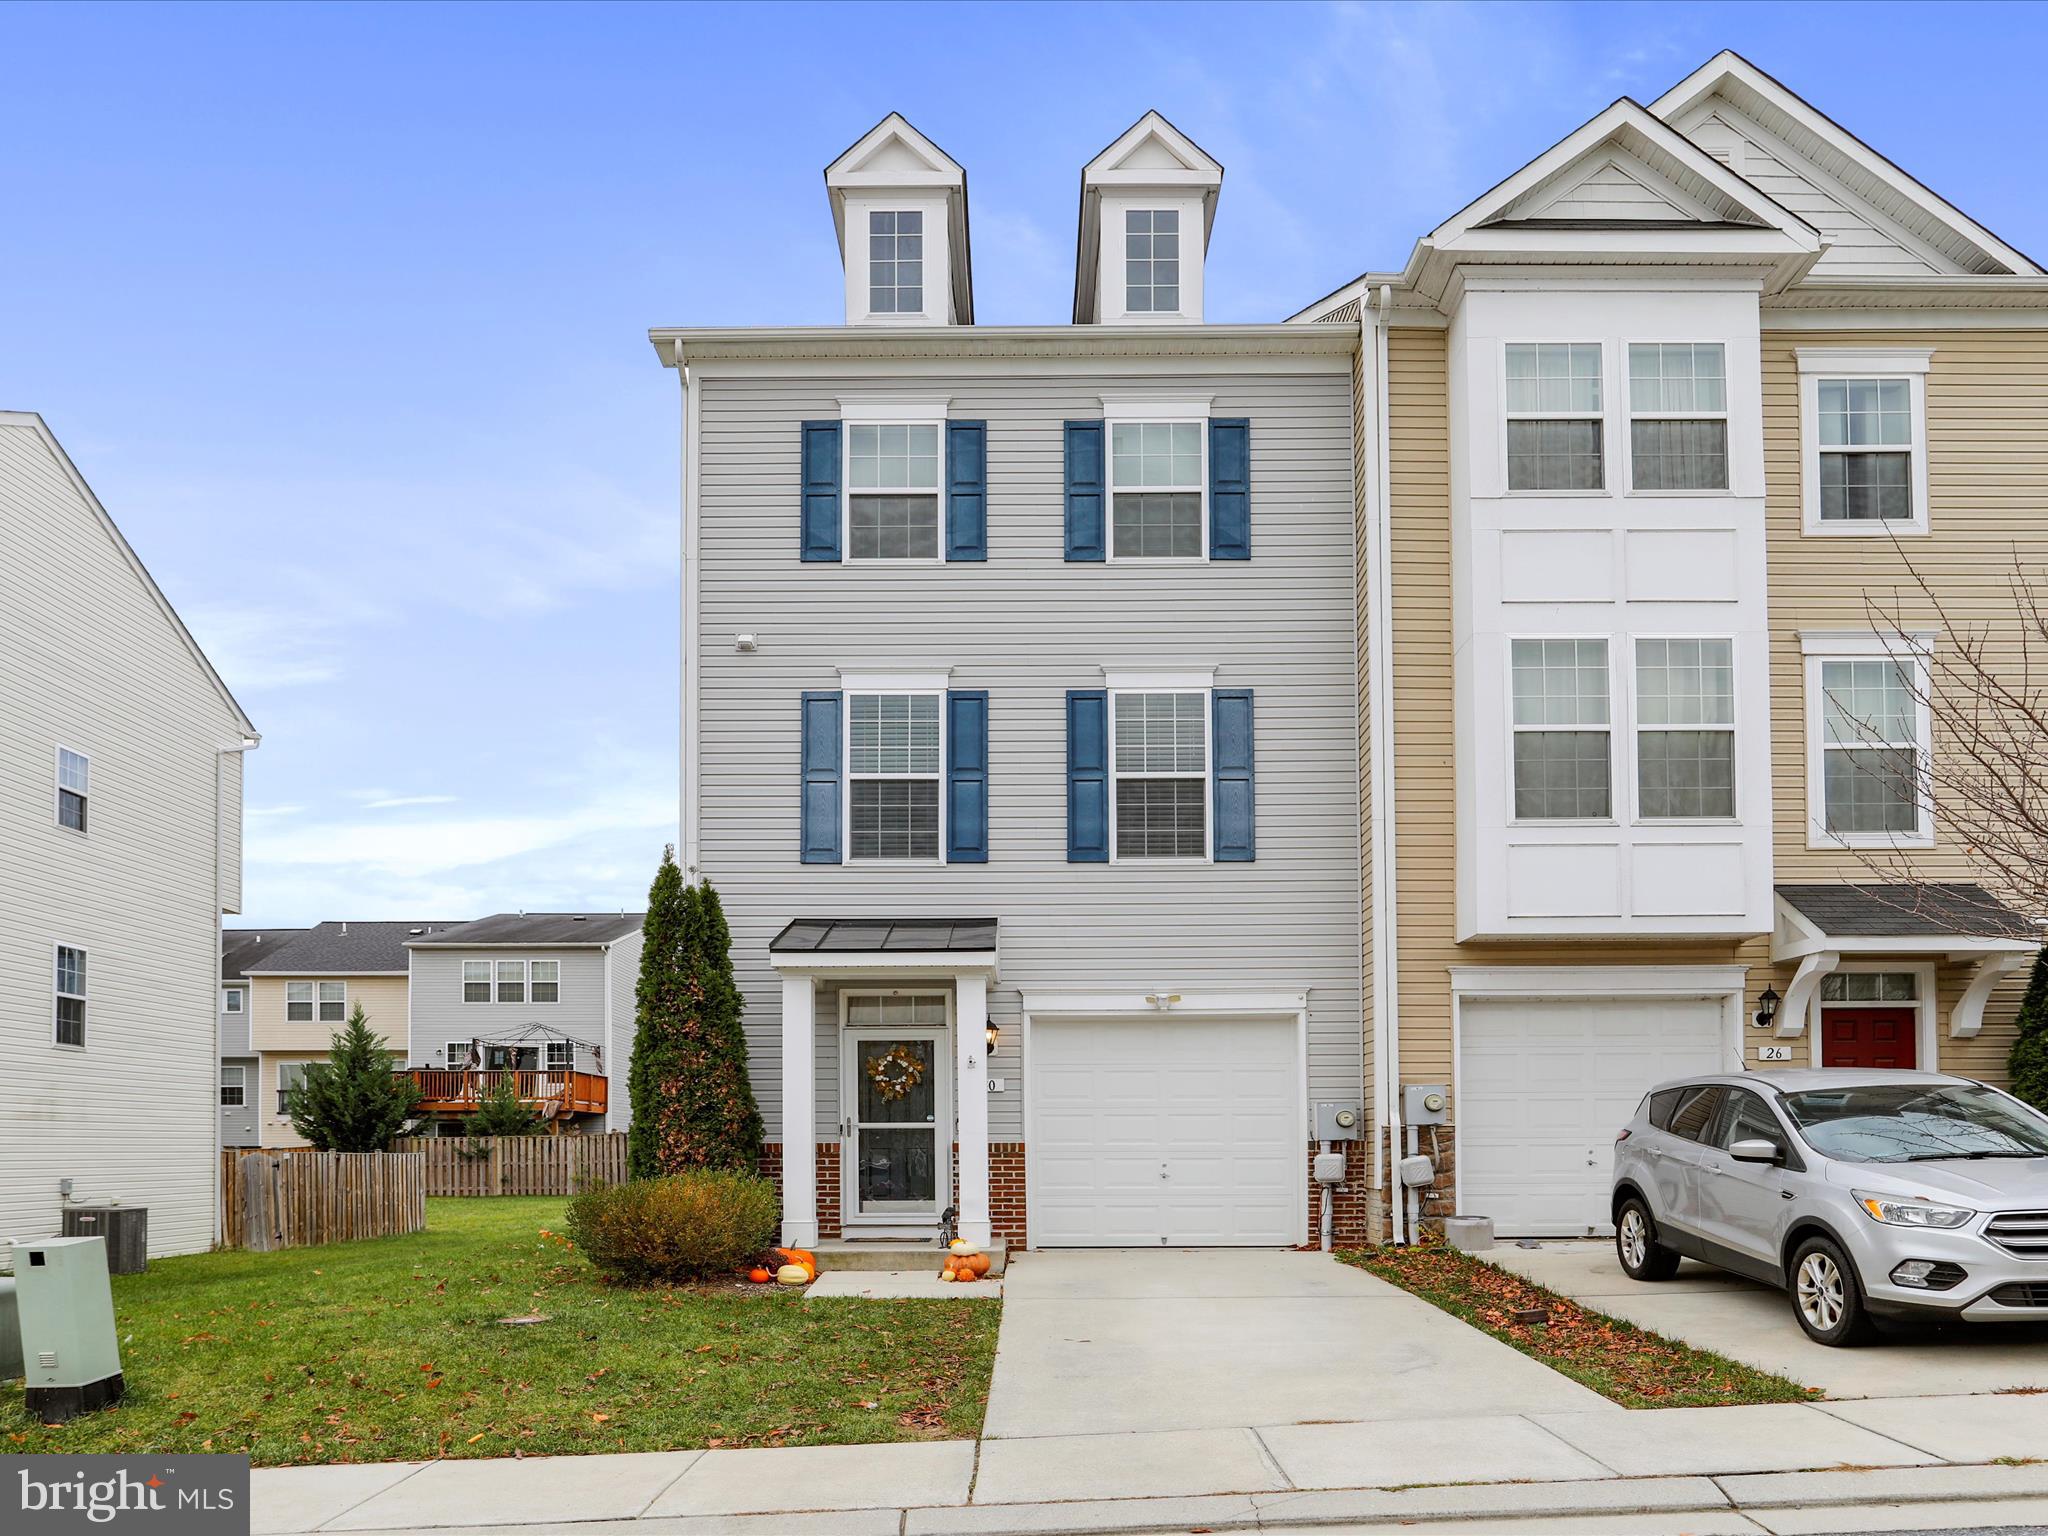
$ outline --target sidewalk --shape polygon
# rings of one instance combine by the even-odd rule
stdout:
[[[254,1532],[267,1536],[323,1531],[443,1532],[463,1536],[1055,1536],[1059,1533],[1427,1526],[1445,1536],[1533,1520],[1554,1530],[1813,1533],[2048,1521],[2048,1464],[1993,1464],[2048,1455],[2048,1396],[2006,1395],[1672,1410],[1560,1412],[874,1445],[272,1469],[254,1473]]]

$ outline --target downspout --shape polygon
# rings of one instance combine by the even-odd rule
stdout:
[[[216,748],[214,767],[213,899],[211,917],[215,941],[208,991],[213,1021],[214,1049],[209,1094],[209,1123],[212,1143],[213,1225],[213,1246],[219,1247],[224,1240],[224,1191],[219,1121],[222,1038],[221,1013],[221,986],[224,957],[222,866],[221,848],[224,818],[224,757],[231,753],[244,753],[258,746],[261,738],[247,739],[235,746]],[[256,1092],[261,1095],[260,1069]]]
[[[681,485],[681,535],[680,734],[681,759],[679,823],[681,864],[686,881],[693,883],[700,877],[698,808],[699,742],[699,640],[698,635],[700,566],[694,445],[700,409],[680,340],[674,343],[674,361],[681,388],[682,417],[679,462]]]
[[[1373,917],[1375,1102],[1374,1189],[1384,1196],[1388,1193],[1388,1145],[1398,1146],[1401,1129],[1397,890],[1396,871],[1392,594],[1389,426],[1389,334],[1392,285],[1383,284],[1372,298],[1373,440],[1369,466],[1367,608]],[[1386,1200],[1396,1244],[1408,1241],[1407,1221],[1398,1189]]]

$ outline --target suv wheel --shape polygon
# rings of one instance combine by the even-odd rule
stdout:
[[[1640,1198],[1632,1196],[1623,1203],[1616,1222],[1616,1250],[1620,1265],[1630,1278],[1638,1281],[1653,1282],[1668,1280],[1675,1274],[1680,1262],[1680,1254],[1656,1241],[1654,1224],[1647,1207]]]
[[[1795,1252],[1792,1264],[1791,1286],[1794,1311],[1804,1332],[1818,1343],[1834,1347],[1850,1346],[1866,1342],[1874,1331],[1852,1263],[1832,1239],[1814,1235],[1802,1243]]]

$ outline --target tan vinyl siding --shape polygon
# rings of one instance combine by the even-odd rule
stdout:
[[[259,1051],[327,1051],[332,1037],[344,1025],[318,1020],[317,993],[314,1022],[291,1022],[286,1019],[286,981],[339,981],[345,983],[344,1020],[359,1002],[363,1007],[369,1024],[391,1050],[403,1053],[407,1046],[408,1016],[408,984],[406,975],[308,975],[294,978],[267,974],[251,977],[250,1029],[252,1046]]]
[[[1764,333],[1762,337],[1772,626],[1773,756],[1776,879],[1786,881],[1899,879],[1904,871],[1934,879],[1982,878],[1936,814],[1936,846],[1895,855],[1808,849],[1806,692],[1800,629],[1871,629],[1873,601],[1911,627],[1939,631],[1933,601],[1915,589],[1914,572],[1928,581],[1952,625],[1986,627],[1999,656],[2016,662],[2018,629],[2010,585],[2015,558],[2037,581],[2048,564],[2048,331],[1958,330]],[[1929,534],[1901,539],[1813,537],[1802,534],[1800,407],[1795,349],[1835,347],[1932,348],[1927,382]],[[2023,975],[1993,995],[1981,1035],[1971,1042],[1947,1040],[1947,1013],[1968,982],[1970,968],[1949,966],[1940,973],[1941,1066],[2002,1079]]]

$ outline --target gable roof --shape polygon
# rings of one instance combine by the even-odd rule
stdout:
[[[1778,884],[1774,892],[1829,938],[1869,937],[1876,938],[1970,936],[2038,941],[2039,927],[2000,901],[1981,884],[1964,882],[1932,882],[1924,884]]]
[[[1224,172],[1224,166],[1155,109],[1150,109],[1093,157],[1082,169],[1077,230],[1074,324],[1092,323],[1098,311],[1097,287],[1100,249],[1100,196],[1103,190],[1121,187],[1200,193],[1203,200],[1203,251],[1207,250]]]
[[[899,113],[891,111],[826,166],[824,174],[843,261],[846,248],[845,200],[847,193],[865,190],[900,191],[917,189],[942,191],[947,195],[952,298],[959,324],[973,322],[972,260],[966,172],[962,166]]]
[[[1982,274],[2044,275],[2040,266],[1732,49],[1723,50],[1654,101],[1649,110],[1687,135],[1700,134],[1713,143],[1728,131],[1775,164],[1758,170],[1810,206],[1816,219],[1831,222],[1841,213],[1870,215],[1877,234],[1891,237],[1907,255],[1938,256],[1948,269],[1931,260],[1921,275]],[[1855,270],[1854,264],[1839,255],[1834,266]]]
[[[83,476],[40,415],[34,412],[0,410],[0,427],[26,430],[38,439],[86,507],[98,519],[104,531],[164,615],[178,641],[183,645],[220,697],[243,736],[252,744],[260,739],[257,730]]]
[[[245,966],[276,951],[285,944],[307,932],[305,928],[272,928],[268,929],[224,929],[221,937],[222,981],[243,980]]]
[[[293,975],[405,974],[410,969],[406,941],[461,926],[451,921],[339,921],[322,922],[268,954],[244,964],[244,975]]]
[[[524,946],[572,947],[605,945],[643,928],[645,913],[515,913],[494,915],[409,940],[409,947],[446,948]]]

